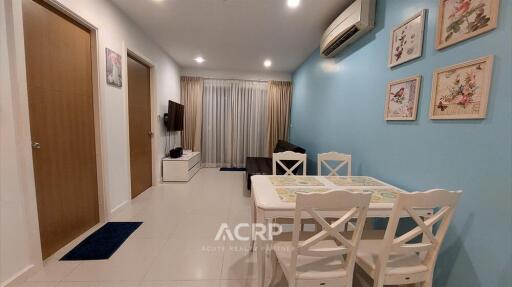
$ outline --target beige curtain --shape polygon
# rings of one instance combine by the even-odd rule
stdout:
[[[289,125],[290,119],[290,112],[292,96],[292,82],[274,81],[270,81],[268,91],[268,108],[267,141],[267,154],[271,155],[278,140],[288,140]]]
[[[268,84],[263,82],[239,80],[204,79],[203,105],[202,165],[208,167],[245,167],[246,157],[261,157],[266,155],[267,103]]]
[[[184,119],[184,129],[181,135],[183,148],[195,151],[201,151],[202,117],[202,107],[203,85],[203,80],[198,77],[191,77],[183,76],[181,79],[181,103],[185,106]]]

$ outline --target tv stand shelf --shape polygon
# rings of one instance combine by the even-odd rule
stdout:
[[[162,170],[163,182],[186,182],[190,180],[197,172],[201,166],[201,157],[200,152],[192,152],[185,154],[179,158],[173,158],[167,157],[162,160]]]

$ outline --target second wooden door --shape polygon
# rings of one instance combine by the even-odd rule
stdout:
[[[128,95],[129,117],[130,164],[131,176],[131,194],[132,198],[137,196],[152,186],[152,143],[151,120],[150,80],[150,68],[136,59],[129,54],[128,61]]]

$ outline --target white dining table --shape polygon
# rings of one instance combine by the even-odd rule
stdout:
[[[366,191],[372,193],[372,199],[368,210],[367,217],[372,218],[382,218],[389,217],[393,208],[395,198],[400,193],[406,191],[377,179],[372,177],[360,176],[285,176],[256,175],[251,177],[252,190],[251,188],[252,212],[253,223],[269,225],[277,218],[293,218],[295,211],[295,193],[300,192],[306,193],[319,192],[324,192],[332,190]],[[258,286],[262,287],[265,286],[265,267],[271,245],[271,241],[266,240],[256,237],[254,250],[257,254]],[[433,209],[426,209],[422,210],[417,210],[419,216],[430,217],[433,213]],[[325,215],[334,217],[342,215],[338,213],[339,214]],[[409,216],[404,213],[404,218]]]

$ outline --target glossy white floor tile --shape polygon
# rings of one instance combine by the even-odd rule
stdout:
[[[27,281],[23,287],[115,287],[119,286],[138,287],[232,287],[248,287],[255,286],[256,270],[255,256],[248,252],[248,243],[233,241],[214,241],[220,225],[224,222],[233,227],[238,223],[249,223],[251,219],[249,195],[244,189],[245,172],[221,172],[217,169],[202,169],[190,182],[165,184],[152,188],[119,209],[112,216],[112,221],[140,221],[144,222],[109,260],[64,262],[52,260],[46,263],[44,267]],[[242,231],[242,235],[249,234]]]
[[[61,282],[57,283],[56,287],[136,287],[140,286],[140,282],[132,281],[113,281],[109,282]]]
[[[140,287],[217,287],[220,285],[219,284],[218,280],[209,280],[205,281],[199,280],[195,280],[197,281],[145,281],[141,283]]]
[[[249,244],[227,244],[224,254],[223,261],[223,267],[221,277],[223,279],[256,279],[257,273],[257,268],[256,253],[250,251]]]
[[[220,287],[255,287],[257,286],[256,281],[257,280],[221,280],[219,286]]]
[[[53,287],[57,285],[59,283],[57,282],[26,282],[21,286],[26,287]]]
[[[87,281],[142,281],[152,262],[165,244],[165,240],[159,239],[151,239],[129,238],[113,256],[109,260],[87,261],[82,262],[77,268],[61,281],[76,281],[80,282]]]
[[[160,254],[154,261],[147,273],[144,279],[149,281],[156,280],[214,280],[220,278],[222,267],[222,262],[224,251],[224,243],[211,240],[203,241],[205,240],[170,239],[162,250]]]
[[[80,262],[59,261],[57,262],[53,262],[37,272],[31,277],[27,281],[34,282],[57,282],[61,280],[79,266]]]

